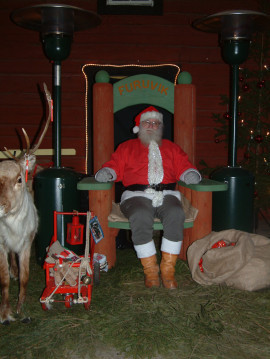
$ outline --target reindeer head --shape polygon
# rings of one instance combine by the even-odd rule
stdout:
[[[21,206],[24,199],[24,193],[27,189],[26,188],[25,176],[26,172],[26,163],[27,161],[25,157],[24,157],[17,161],[9,160],[4,161],[0,163],[0,217],[17,212],[17,211]],[[35,155],[30,155],[28,161],[28,171],[31,172],[34,168],[36,160]]]
[[[30,143],[29,138],[25,130],[22,128],[27,145],[26,151],[19,157],[15,157],[10,151],[5,148],[8,153],[14,160],[5,160],[0,163],[0,218],[9,214],[16,213],[22,206],[22,204],[25,199],[25,193],[27,189],[26,185],[28,174],[34,170],[36,159],[34,153],[39,147],[48,129],[51,119],[52,103],[50,94],[45,84],[44,83],[44,88],[49,108],[49,114],[43,131],[37,143],[32,150],[30,147]]]

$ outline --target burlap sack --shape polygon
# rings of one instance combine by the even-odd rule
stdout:
[[[80,257],[70,250],[63,247],[57,239],[55,242],[50,245],[47,249],[47,255],[45,261],[48,263],[55,264],[54,267],[50,268],[50,276],[54,277],[55,285],[61,284],[64,277],[65,277],[65,281],[68,285],[72,286],[76,286],[79,273],[79,267],[73,267],[71,263],[77,262]],[[62,258],[61,265],[59,260],[60,256]]]
[[[231,229],[218,232],[212,232],[205,237],[192,243],[187,252],[187,258],[193,279],[198,283],[204,285],[220,284],[243,290],[254,291],[270,287],[270,239],[260,235],[252,234],[245,232]],[[224,241],[227,246],[219,248],[211,248],[219,241]]]

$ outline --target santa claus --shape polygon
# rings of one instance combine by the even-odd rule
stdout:
[[[156,249],[153,237],[153,224],[154,218],[159,218],[163,225],[163,235],[161,245],[162,258],[160,264],[161,280],[164,287],[170,289],[178,288],[175,278],[175,265],[181,249],[185,216],[181,203],[181,193],[175,189],[177,181],[181,180],[187,184],[196,184],[200,182],[201,176],[197,169],[191,164],[186,153],[176,144],[166,139],[162,139],[163,129],[163,114],[151,105],[136,116],[133,132],[138,134],[138,138],[129,140],[119,145],[110,158],[95,175],[96,180],[100,182],[117,181],[122,181],[125,188],[121,198],[120,207],[125,216],[129,219],[134,247],[138,257],[141,261],[144,270],[145,280],[145,287],[160,287],[159,270],[156,257]]]

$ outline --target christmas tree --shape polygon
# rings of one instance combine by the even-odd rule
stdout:
[[[255,175],[255,191],[254,196],[256,209],[266,209],[270,208],[270,31],[264,31],[266,32],[254,34],[250,48],[248,61],[240,67],[239,86],[239,93],[238,134],[237,138],[238,156],[238,165],[249,170]],[[230,118],[230,114],[226,111],[222,114],[213,114],[214,121],[218,125],[215,129],[215,143],[223,142],[228,143],[228,126]],[[261,11],[269,14],[269,1],[260,1]],[[229,100],[228,96],[221,94],[221,104],[228,108]]]

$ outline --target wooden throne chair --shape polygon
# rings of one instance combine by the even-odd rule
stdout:
[[[93,172],[98,171],[104,162],[108,160],[115,148],[114,139],[114,114],[121,110],[137,104],[145,104],[144,108],[150,105],[166,110],[173,115],[173,141],[179,145],[188,155],[191,162],[195,164],[196,126],[196,90],[193,84],[181,83],[181,73],[175,83],[169,81],[159,76],[142,74],[126,77],[114,83],[110,83],[110,75],[104,71],[100,71],[92,88],[93,104]],[[78,190],[89,191],[89,208],[98,217],[105,237],[95,247],[96,252],[106,255],[109,267],[113,267],[116,262],[116,237],[120,229],[130,229],[128,220],[120,219],[115,220],[111,214],[115,196],[115,183],[100,183],[94,180],[94,176],[89,176],[80,181],[77,186]],[[187,249],[191,243],[209,234],[212,229],[212,191],[225,191],[227,188],[226,184],[204,178],[198,185],[187,185],[180,181],[178,183],[178,189],[190,204],[188,210],[195,209],[194,218],[187,218],[184,227],[184,238],[179,259],[186,260]],[[162,225],[159,221],[155,221],[153,230],[162,230]]]

